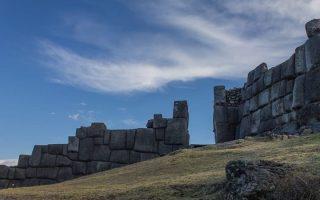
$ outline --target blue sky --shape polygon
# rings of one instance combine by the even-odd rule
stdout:
[[[304,22],[317,17],[317,10],[320,6],[320,0],[305,1],[275,0],[266,1],[260,0],[232,0],[228,1],[218,0],[155,0],[151,1],[135,0],[130,1],[118,0],[103,1],[85,0],[31,0],[27,1],[9,0],[0,0],[0,87],[2,94],[0,100],[0,162],[10,159],[16,159],[20,153],[30,154],[34,144],[67,143],[67,135],[74,135],[76,127],[89,125],[93,121],[104,121],[110,129],[145,127],[146,121],[156,113],[161,113],[170,118],[174,101],[183,99],[189,102],[191,143],[214,143],[214,136],[212,130],[212,86],[224,84],[229,88],[242,85],[249,70],[263,62],[268,62],[269,68],[290,57],[296,47],[306,40]]]

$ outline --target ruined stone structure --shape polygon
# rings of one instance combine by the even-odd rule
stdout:
[[[77,129],[76,136],[70,136],[67,144],[35,145],[31,155],[20,155],[18,163],[18,166],[10,167],[4,165],[0,166],[0,188],[41,185],[55,183],[75,178],[81,176],[126,165],[154,158],[165,155],[173,151],[183,148],[188,148],[189,144],[188,121],[189,117],[187,101],[177,101],[174,103],[173,118],[163,118],[161,114],[155,114],[153,119],[148,121],[147,128],[142,128],[126,130],[110,130],[102,123],[92,123],[90,127],[82,127]]]
[[[267,65],[263,63],[250,72],[247,77],[247,81],[242,88],[226,90],[224,86],[218,86],[214,87],[214,129],[216,141],[218,143],[246,137],[247,136],[263,135],[271,131],[276,131],[288,134],[294,134],[301,126],[319,126],[320,118],[320,20],[316,19],[306,23],[306,31],[309,38],[304,44],[295,49],[295,53],[286,61],[272,68],[268,69]]]

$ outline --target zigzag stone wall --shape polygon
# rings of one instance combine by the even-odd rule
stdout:
[[[189,144],[188,121],[189,117],[187,101],[177,101],[174,103],[173,118],[168,119],[163,118],[161,114],[155,114],[153,119],[148,121],[147,128],[143,128],[123,130],[110,130],[102,123],[92,123],[90,127],[82,127],[77,129],[76,136],[70,136],[67,144],[35,145],[31,155],[20,155],[18,165],[14,167],[0,166],[0,188],[5,188],[51,184],[75,178],[81,176],[130,164],[154,158],[165,155],[173,151],[183,148],[188,148]]]
[[[320,19],[311,21],[306,24],[306,29],[309,39],[302,45],[295,49],[295,53],[286,61],[270,69],[263,63],[257,67],[248,74],[247,81],[242,88],[226,90],[224,86],[218,86],[214,87],[214,130],[217,143],[247,137],[245,136],[263,135],[271,131],[277,131],[282,133],[295,134],[301,126],[319,126],[320,118]]]

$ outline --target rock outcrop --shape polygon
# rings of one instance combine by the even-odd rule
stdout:
[[[20,155],[17,166],[11,167],[0,165],[0,188],[41,185],[55,183],[75,178],[81,176],[130,164],[154,158],[165,155],[173,151],[183,148],[188,148],[189,144],[188,121],[188,106],[186,101],[177,101],[174,103],[173,118],[163,118],[161,114],[156,114],[149,125],[152,128],[143,128],[124,130],[109,130],[104,123],[92,123],[90,127],[82,127],[77,129],[76,136],[70,136],[67,144],[35,145],[31,155]]]
[[[278,183],[280,179],[284,178],[291,171],[291,167],[285,164],[278,163],[271,161],[266,161],[262,160],[258,161],[253,161],[240,160],[236,161],[231,161],[227,164],[226,169],[226,173],[227,181],[225,191],[225,200],[261,200],[272,199],[272,194],[275,190]]]

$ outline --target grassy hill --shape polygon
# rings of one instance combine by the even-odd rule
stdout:
[[[209,146],[197,149],[181,150],[173,153],[167,156],[96,174],[53,185],[0,190],[0,199],[134,199],[138,200],[145,199],[215,199],[220,195],[221,183],[225,178],[225,165],[229,160],[246,159],[260,159],[277,161],[291,164],[307,173],[314,174],[319,174],[320,170],[320,134],[315,134],[302,137],[285,140],[254,139],[240,140],[236,144],[221,146]]]

